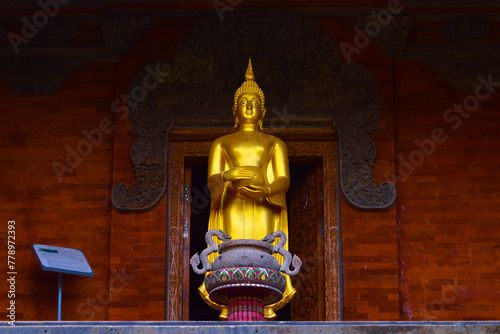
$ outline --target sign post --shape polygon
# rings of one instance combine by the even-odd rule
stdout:
[[[59,272],[58,275],[58,306],[57,321],[61,321],[61,314],[62,296],[62,273]]]
[[[62,287],[62,273],[93,277],[94,273],[87,260],[82,250],[55,246],[51,246],[39,244],[31,244],[38,261],[41,266],[42,270],[49,271],[58,272],[58,303],[57,320],[61,322]]]

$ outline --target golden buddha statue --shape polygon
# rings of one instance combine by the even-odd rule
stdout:
[[[255,81],[250,59],[244,82],[234,95],[233,113],[235,120],[235,128],[239,127],[238,132],[220,137],[212,143],[209,154],[208,171],[208,184],[211,194],[211,206],[208,230],[214,229],[224,231],[234,239],[255,239],[260,240],[269,234],[279,230],[288,234],[288,227],[285,195],[290,183],[288,156],[286,146],[283,141],[273,136],[260,132],[266,111],[264,94]],[[296,292],[291,283],[289,276],[285,274],[287,281],[287,287],[280,302],[265,307],[265,318],[270,321],[276,317],[275,312],[289,302]],[[227,307],[211,301],[203,283],[199,291],[205,301],[214,308],[222,311],[219,317],[223,320],[227,319],[228,312]],[[282,265],[283,257],[277,253],[275,256]],[[213,253],[209,257],[210,262],[214,261],[217,254]],[[288,241],[284,248],[288,250]],[[222,241],[216,240],[217,245]]]

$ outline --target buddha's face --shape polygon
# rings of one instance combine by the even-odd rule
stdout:
[[[244,93],[239,96],[236,107],[234,111],[234,115],[238,120],[240,124],[257,124],[263,117],[265,112],[265,108],[261,105],[261,101],[258,94],[252,93]]]

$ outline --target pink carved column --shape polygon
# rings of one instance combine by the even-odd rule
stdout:
[[[264,303],[261,296],[257,294],[249,292],[250,293],[241,293],[235,294],[229,297],[228,312],[229,310],[228,321],[264,321]]]

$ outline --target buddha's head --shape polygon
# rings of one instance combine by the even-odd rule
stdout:
[[[264,94],[255,81],[253,70],[251,65],[251,61],[250,59],[245,76],[245,82],[237,90],[234,96],[233,114],[235,119],[235,129],[240,123],[245,124],[258,124],[260,129],[262,129],[263,120],[266,110],[264,105],[265,99]]]

